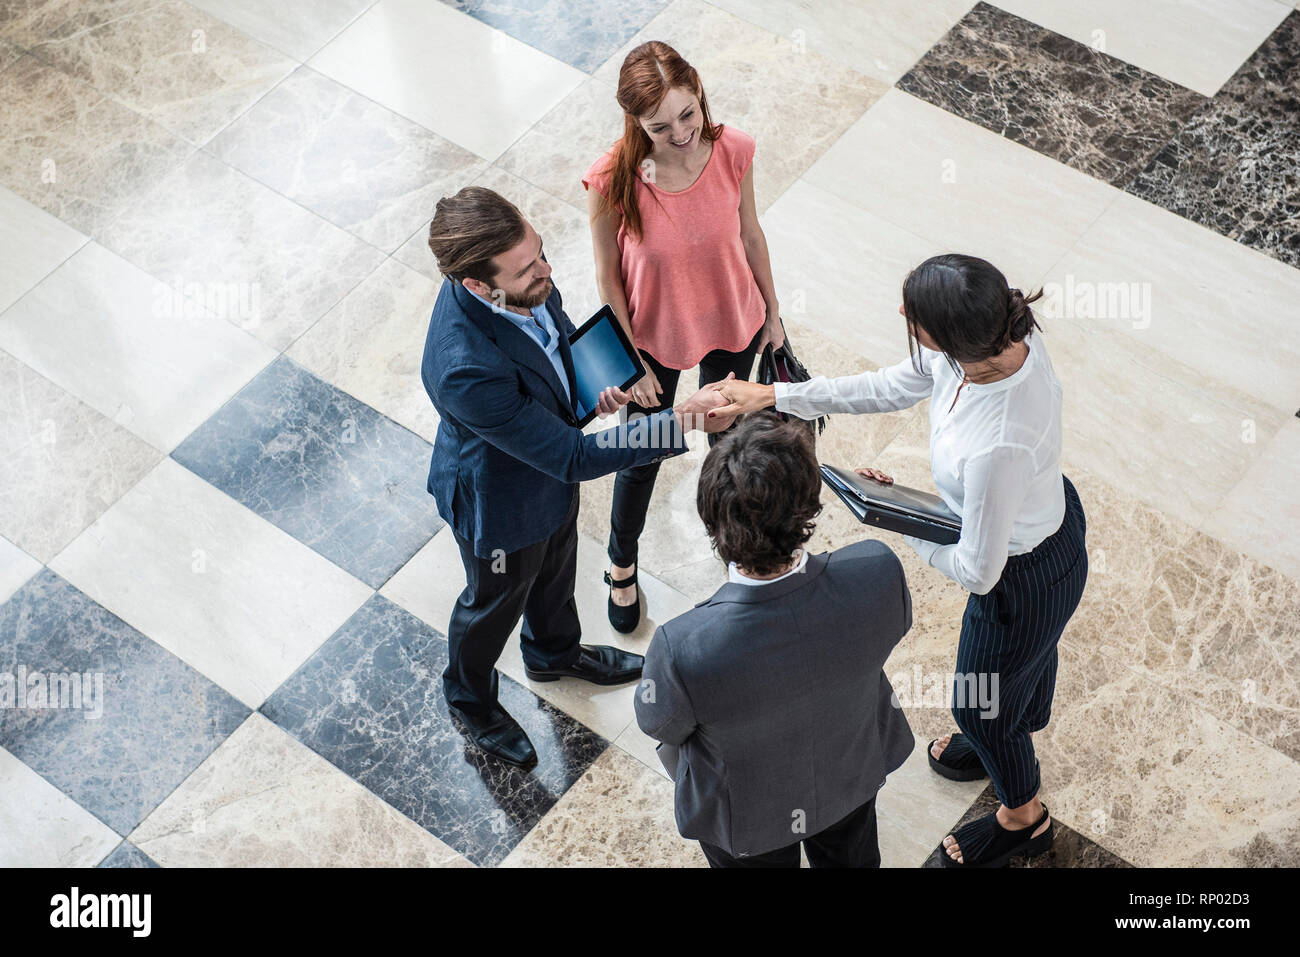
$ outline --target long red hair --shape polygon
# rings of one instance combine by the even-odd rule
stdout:
[[[641,176],[641,166],[652,151],[652,141],[641,125],[638,118],[655,113],[669,90],[681,87],[698,96],[702,118],[701,140],[712,143],[720,136],[723,126],[712,122],[705,94],[697,71],[670,46],[660,41],[649,41],[633,49],[625,59],[620,71],[616,100],[625,113],[624,133],[615,145],[612,157],[610,190],[607,196],[603,196],[598,207],[600,212],[615,210],[621,214],[628,232],[639,239],[642,234],[642,223],[637,201],[637,183]]]

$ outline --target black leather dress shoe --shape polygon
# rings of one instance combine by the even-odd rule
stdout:
[[[525,673],[529,679],[537,681],[549,681],[564,677],[575,677],[600,685],[615,685],[637,680],[641,675],[645,659],[640,655],[624,651],[612,646],[594,646],[580,645],[580,657],[567,668],[536,670],[525,667]]]
[[[449,710],[460,729],[479,749],[499,759],[521,767],[529,767],[537,762],[537,755],[524,730],[504,708],[496,705],[487,717],[475,717],[449,704]]]

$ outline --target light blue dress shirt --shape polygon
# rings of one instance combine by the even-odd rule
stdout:
[[[472,295],[495,313],[504,317],[530,336],[549,358],[557,374],[559,380],[572,406],[572,398],[567,375],[559,348],[559,331],[544,303],[530,309],[533,318],[527,318],[505,308],[500,308],[494,303],[466,289]]]

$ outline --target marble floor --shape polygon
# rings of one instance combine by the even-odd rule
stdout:
[[[24,707],[0,707],[0,866],[703,866],[698,847],[676,835],[670,783],[633,719],[632,689],[527,681],[516,642],[501,659],[502,697],[540,752],[533,773],[505,768],[469,748],[451,726],[439,685],[450,609],[464,581],[455,546],[424,487],[437,420],[417,374],[438,277],[423,237],[436,199],[469,184],[489,185],[517,203],[543,237],[571,315],[580,320],[598,306],[580,175],[621,129],[613,90],[625,52],[649,38],[669,41],[701,71],[715,117],[756,137],[756,193],[791,342],[814,373],[838,375],[893,363],[907,353],[897,307],[905,271],[933,253],[956,250],[990,258],[1022,289],[1045,287],[1039,318],[1065,394],[1065,466],[1087,508],[1091,575],[1083,604],[1064,634],[1053,720],[1038,738],[1044,793],[1061,835],[1037,867],[1300,865],[1300,218],[1300,13],[1291,0],[1001,0],[818,0],[598,0],[584,5],[521,0],[5,0],[0,14],[0,429],[0,670],[29,692]],[[941,680],[952,669],[964,593],[895,540],[912,589],[916,623],[887,664],[919,744],[878,797],[884,865],[924,867],[941,837],[993,800],[985,784],[942,781],[927,768],[923,743],[951,728]],[[641,553],[647,620],[629,637],[607,627],[602,576],[612,477],[583,487],[578,598],[588,641],[644,651],[656,626],[710,595],[723,578],[693,507],[704,442],[662,469]],[[909,485],[931,486],[924,407],[887,415],[833,418],[818,447],[824,461],[882,467]],[[819,551],[859,539],[863,531],[829,495],[812,545]]]

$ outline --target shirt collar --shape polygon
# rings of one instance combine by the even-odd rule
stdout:
[[[807,564],[808,556],[807,550],[801,548],[799,558],[794,568],[784,574],[772,579],[754,579],[740,573],[735,562],[728,563],[728,581],[734,583],[755,586],[766,585],[783,579],[795,574],[803,572]]]

